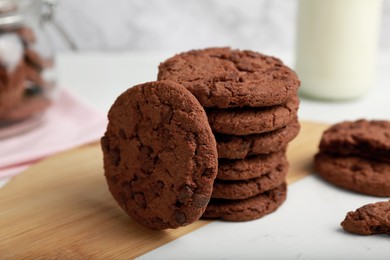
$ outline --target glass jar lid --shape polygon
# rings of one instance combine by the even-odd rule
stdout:
[[[28,17],[32,15],[36,15],[40,16],[42,13],[43,2],[40,0],[0,0],[0,27],[4,29],[7,28],[12,28],[17,27],[24,23]]]

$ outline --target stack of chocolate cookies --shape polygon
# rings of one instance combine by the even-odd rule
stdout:
[[[228,48],[211,48],[213,49],[196,50],[179,54],[160,64],[159,69],[158,79],[173,81],[179,83],[185,87],[195,96],[206,111],[209,123],[217,142],[218,160],[218,173],[213,188],[211,199],[202,218],[220,218],[233,221],[241,221],[259,218],[277,209],[285,201],[287,189],[285,180],[288,170],[288,162],[286,158],[286,150],[288,143],[299,133],[299,124],[297,118],[297,113],[299,102],[297,91],[300,83],[295,73],[287,67],[278,59],[250,51],[241,51]]]

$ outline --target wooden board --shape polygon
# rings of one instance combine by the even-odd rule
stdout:
[[[16,177],[0,191],[0,258],[4,259],[13,258],[24,258],[33,259],[37,258],[80,259],[130,259],[141,255],[209,223],[208,221],[198,221],[191,225],[174,230],[162,231],[154,231],[146,229],[129,219],[116,204],[109,193],[103,176],[102,163],[102,155],[98,143],[79,148],[54,156],[35,165],[20,175]],[[311,163],[325,125],[314,123],[302,122],[302,128],[298,137],[290,144],[288,152],[290,163],[290,171],[287,179],[290,184],[310,174]]]

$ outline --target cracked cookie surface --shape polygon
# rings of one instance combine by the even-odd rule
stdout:
[[[213,182],[216,176],[218,164],[215,139],[207,121],[207,117],[203,108],[192,94],[185,88],[177,83],[166,81],[160,81],[141,84],[129,89],[119,96],[109,111],[108,117],[109,121],[105,135],[101,140],[104,158],[105,175],[110,191],[115,199],[125,212],[135,220],[148,228],[157,229],[175,228],[189,224],[199,219],[204,211],[212,193]]]
[[[165,61],[159,65],[158,80],[171,80],[179,83],[183,85],[194,94],[201,104],[205,107],[216,107],[220,108],[237,107],[259,107],[277,105],[285,103],[289,98],[295,95],[300,84],[300,82],[295,72],[283,64],[283,62],[276,58],[251,51],[243,50],[243,51],[226,48],[208,48],[210,49],[194,50],[179,54]]]

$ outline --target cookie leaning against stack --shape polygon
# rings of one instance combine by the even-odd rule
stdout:
[[[315,167],[318,174],[328,181],[340,187],[361,193],[377,196],[387,197],[390,196],[390,121],[373,120],[371,121],[363,120],[347,121],[336,124],[325,131],[320,143],[320,151],[315,157]]]
[[[228,48],[210,48],[212,49],[196,50],[179,54],[160,64],[159,69],[158,79],[174,81],[181,84],[189,90],[206,110],[209,123],[217,141],[219,164],[219,171],[213,189],[212,198],[202,217],[207,218],[219,218],[235,221],[240,221],[256,219],[277,209],[285,201],[287,191],[285,181],[288,170],[288,163],[286,159],[285,151],[288,144],[299,132],[299,124],[297,118],[297,113],[299,102],[297,91],[300,83],[295,73],[287,67],[278,59],[250,51],[241,51]]]
[[[110,109],[108,116],[109,121],[105,135],[101,140],[104,158],[105,175],[110,191],[115,199],[125,212],[135,220],[148,228],[157,229],[175,228],[189,224],[199,219],[204,211],[212,193],[213,182],[217,173],[217,155],[215,139],[208,124],[205,112],[194,96],[182,86],[173,82],[162,81],[147,83],[135,86],[120,95]]]

